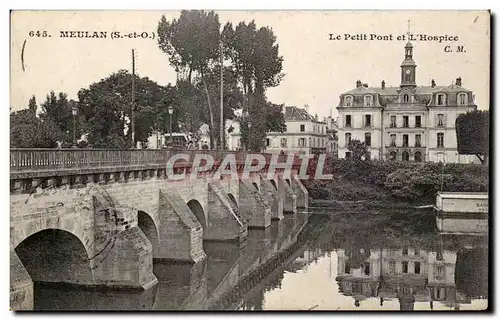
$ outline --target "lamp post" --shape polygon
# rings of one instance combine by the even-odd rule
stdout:
[[[169,122],[170,139],[170,143],[173,144],[172,131],[172,120],[173,110],[172,106],[169,106],[168,109],[170,124]]]
[[[75,148],[77,147],[76,140],[76,121],[77,109],[76,105],[73,104],[72,108],[73,122],[73,147]]]

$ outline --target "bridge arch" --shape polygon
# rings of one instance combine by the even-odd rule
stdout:
[[[205,213],[202,206],[198,200],[194,199],[193,199],[187,202],[187,204],[189,208],[198,220],[203,228],[205,231],[207,227],[207,223]]]
[[[138,211],[138,226],[143,232],[151,243],[152,244],[153,256],[158,252],[159,248],[159,240],[158,229],[152,217],[147,213],[143,211]]]
[[[271,184],[272,184],[276,191],[277,190],[278,190],[277,184],[275,180],[274,179],[270,179]]]
[[[234,205],[237,209],[238,207],[238,203],[235,197],[232,193],[228,193],[228,195],[227,193],[228,197],[231,201],[231,205]]]
[[[34,233],[26,238],[16,246],[14,250],[25,267],[34,282],[38,281],[51,282],[59,282],[77,284],[93,284],[93,275],[91,263],[91,259],[83,243],[79,237],[72,233],[61,229],[45,229]]]

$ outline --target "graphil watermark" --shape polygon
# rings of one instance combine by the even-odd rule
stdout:
[[[215,159],[211,153],[194,153],[178,153],[169,158],[166,165],[166,171],[167,179],[174,180],[197,179],[208,175],[216,179],[227,175],[233,179],[248,179],[252,173],[258,173],[270,179],[275,177],[277,174],[281,176],[285,179],[290,179],[293,171],[295,176],[302,180],[313,178],[317,180],[329,180],[333,179],[333,174],[324,174],[325,168],[325,163],[327,158],[325,154],[320,154],[316,156],[311,154],[268,154],[250,153],[242,154],[234,153],[220,154],[220,158]]]

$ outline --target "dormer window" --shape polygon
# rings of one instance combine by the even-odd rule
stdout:
[[[446,95],[444,94],[438,94],[437,97],[437,105],[442,106],[444,106],[446,103]]]
[[[459,93],[458,95],[457,104],[460,105],[464,105],[468,104],[468,98],[466,93]]]
[[[408,103],[410,99],[409,100],[409,95],[408,94],[404,94],[403,97],[403,101],[404,103]]]
[[[372,107],[372,100],[373,100],[371,95],[365,95],[364,98],[364,103],[365,107]]]
[[[352,106],[352,96],[347,96],[344,98],[345,106],[349,107]]]

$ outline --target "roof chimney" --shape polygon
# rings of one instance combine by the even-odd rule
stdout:
[[[385,82],[386,81],[382,80],[381,85],[382,90],[386,89],[385,88]]]
[[[309,113],[309,105],[307,104],[305,104],[304,107],[303,107],[306,112]]]
[[[457,86],[461,86],[462,85],[462,81],[461,77],[460,77],[456,79],[456,84]]]
[[[431,81],[431,86],[433,89],[436,85],[435,81],[433,78]]]
[[[360,80],[357,80],[356,83],[356,88],[358,88],[362,86],[362,84]]]

